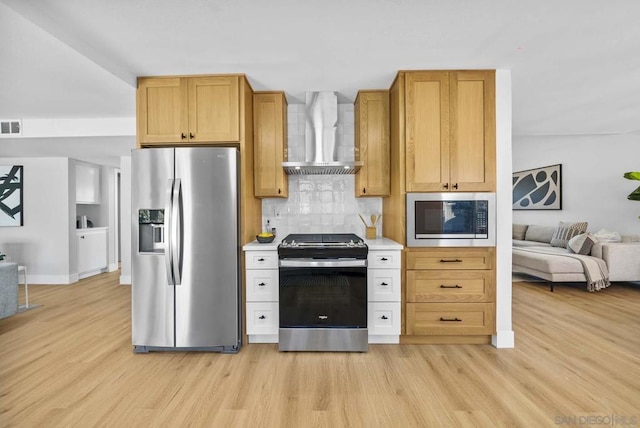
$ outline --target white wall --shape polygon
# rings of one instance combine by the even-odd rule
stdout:
[[[557,136],[514,136],[513,149],[513,171],[521,171],[554,164],[562,163],[562,210],[513,210],[513,223],[526,224],[557,225],[559,221],[589,221],[588,231],[595,231],[604,228],[624,234],[640,234],[640,202],[627,200],[627,195],[640,185],[640,182],[623,179],[623,173],[630,171],[640,171],[640,143],[638,135],[623,135]]]
[[[70,211],[70,163],[68,158],[0,158],[0,165],[24,165],[24,182],[23,187],[24,227],[0,227],[0,251],[7,254],[12,260],[26,265],[29,275],[28,279],[30,283],[66,284],[71,282],[70,241],[71,225],[75,226],[75,218]],[[75,186],[73,192],[75,198]]]
[[[499,348],[513,348],[515,344],[515,339],[512,327],[512,228],[511,192],[512,172],[511,168],[512,146],[512,107],[511,74],[510,70],[496,70],[496,147],[497,189],[496,270],[496,334],[492,338],[492,344]]]

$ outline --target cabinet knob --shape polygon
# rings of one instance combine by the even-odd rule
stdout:
[[[449,189],[449,183],[445,183],[443,186],[444,189]]]
[[[379,260],[383,261],[387,261],[389,260],[385,257],[383,257]]]
[[[278,188],[278,194],[281,194],[282,193],[280,188]]]
[[[189,133],[189,137],[192,139],[196,138],[194,137],[196,136],[192,133]]]
[[[264,282],[262,282],[257,285],[261,287],[262,287],[266,285]]]
[[[386,320],[389,318],[385,315],[382,315],[381,318],[382,320]]]
[[[258,317],[260,318],[259,319],[263,320],[266,319],[266,316],[262,315]]]
[[[85,236],[83,235],[79,237],[82,239],[85,239]]]
[[[264,258],[260,258],[258,259],[257,260],[257,261],[262,262],[266,261],[265,260]]]
[[[366,194],[366,188],[363,188],[362,192],[364,193],[362,194]]]
[[[385,282],[383,282],[379,285],[383,286],[387,286],[388,284]]]
[[[450,288],[461,289],[462,287],[462,286],[455,284],[457,285],[447,285],[441,284],[440,287],[445,289]]]
[[[461,263],[462,261],[463,260],[457,259],[440,259],[440,263]]]
[[[440,320],[440,321],[447,322],[461,322],[462,320],[456,317],[454,318],[445,318],[441,317]]]
[[[453,189],[458,189],[458,184],[456,183],[453,185]]]
[[[186,135],[187,134],[181,133],[181,139],[183,139],[183,140],[187,138]]]

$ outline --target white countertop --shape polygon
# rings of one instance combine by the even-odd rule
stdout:
[[[384,237],[380,237],[373,239],[364,239],[365,242],[370,250],[402,250],[403,246],[395,241]]]
[[[390,239],[382,237],[374,239],[364,239],[365,242],[370,250],[402,250],[404,246]],[[243,251],[273,251],[277,250],[277,247],[283,238],[277,236],[271,243],[265,244],[253,241],[243,246]]]

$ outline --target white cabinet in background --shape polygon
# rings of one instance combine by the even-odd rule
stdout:
[[[76,171],[76,204],[100,204],[100,167],[96,165],[85,164],[77,162],[75,167]]]
[[[106,269],[108,265],[107,254],[107,227],[102,228],[84,229],[77,230],[78,267],[78,273],[79,279],[85,278],[97,274]]]

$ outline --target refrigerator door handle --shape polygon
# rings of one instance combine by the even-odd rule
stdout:
[[[172,210],[174,187],[174,179],[169,179],[167,184],[164,222],[165,232],[165,244],[164,251],[165,265],[168,285],[172,286],[175,285],[173,274],[173,265],[172,260],[173,256],[172,251],[172,243],[173,239],[172,232],[173,221],[172,216]]]
[[[174,185],[172,207],[172,235],[171,240],[172,268],[175,285],[181,285],[182,269],[182,235],[183,231],[182,218],[183,216],[181,179],[177,178],[174,181]]]

